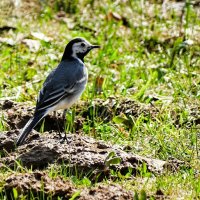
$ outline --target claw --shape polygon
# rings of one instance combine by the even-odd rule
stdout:
[[[60,141],[61,145],[62,144],[66,141],[66,142],[68,145],[71,141],[71,139],[67,138],[67,136],[66,131],[64,135],[65,136],[61,136]]]

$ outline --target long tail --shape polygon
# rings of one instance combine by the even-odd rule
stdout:
[[[18,146],[22,144],[28,135],[35,126],[46,116],[46,112],[43,112],[39,113],[35,113],[34,117],[30,119],[24,127],[21,133],[16,142],[17,147]]]

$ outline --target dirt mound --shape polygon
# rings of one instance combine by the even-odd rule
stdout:
[[[25,167],[33,169],[45,169],[52,163],[64,164],[72,173],[78,171],[84,175],[90,174],[91,181],[100,181],[106,177],[112,179],[111,170],[115,170],[124,175],[131,171],[132,174],[140,173],[141,168],[145,166],[149,172],[155,173],[162,173],[165,168],[169,167],[172,169],[176,169],[185,163],[177,162],[174,168],[171,163],[161,160],[148,158],[125,152],[122,147],[115,145],[109,145],[102,141],[98,141],[92,138],[85,136],[74,134],[68,134],[67,137],[68,142],[61,143],[59,140],[58,133],[52,132],[53,133],[40,134],[35,131],[27,138],[27,144],[25,144],[16,149],[14,144],[17,136],[17,131],[10,132],[0,133],[1,139],[0,145],[2,158],[0,158],[1,167],[8,166],[13,169],[17,167],[17,160]],[[12,150],[14,152],[7,153]]]
[[[151,173],[161,173],[167,165],[172,169],[176,169],[185,163],[179,162],[171,162],[171,163],[161,160],[148,158],[126,152],[123,147],[120,147],[116,145],[109,145],[102,141],[98,141],[92,138],[81,135],[82,131],[77,130],[76,134],[70,134],[67,136],[68,142],[62,143],[59,140],[57,130],[41,134],[36,131],[32,131],[26,141],[27,143],[16,149],[15,148],[15,142],[19,132],[18,128],[22,128],[32,115],[34,111],[33,107],[29,107],[24,103],[17,103],[10,101],[5,101],[1,106],[1,108],[6,117],[7,122],[13,130],[6,132],[0,134],[0,149],[1,157],[0,159],[1,163],[7,164],[9,167],[14,168],[16,164],[16,160],[20,161],[26,168],[43,169],[52,163],[64,163],[72,170],[78,170],[86,174],[91,174],[95,181],[97,176],[100,182],[105,177],[110,177],[110,170],[114,169],[118,171],[122,174],[125,174],[131,170],[133,175],[140,172],[138,170],[145,166]],[[81,113],[84,118],[89,118],[90,108],[95,109],[98,116],[102,116],[102,120],[107,120],[111,117],[113,112],[116,114],[120,112],[129,113],[136,116],[146,112],[151,113],[138,105],[134,101],[128,100],[124,100],[120,103],[111,98],[104,102],[97,100],[91,105],[80,106],[87,109]],[[45,121],[46,129],[57,128],[56,121],[56,117],[51,115],[47,117]],[[155,110],[151,109],[152,116],[156,113]],[[77,115],[78,115],[80,108],[76,108]],[[117,164],[112,164],[113,162],[117,162]],[[109,157],[109,153],[111,153],[111,157]],[[115,110],[112,112],[109,110]]]
[[[96,99],[92,102],[82,102],[76,107],[75,116],[74,126],[75,130],[81,129],[83,125],[83,121],[86,121],[86,119],[91,119],[95,118],[104,122],[108,122],[112,120],[114,116],[120,115],[123,112],[126,116],[130,115],[134,117],[137,117],[141,115],[154,117],[158,111],[155,107],[150,106],[146,106],[139,104],[132,100],[128,99],[124,99],[120,101],[114,98],[109,98],[106,102],[100,99]],[[1,108],[5,117],[7,123],[10,129],[21,129],[33,115],[34,111],[34,107],[29,105],[26,103],[20,103],[7,100],[0,104],[0,108]],[[62,113],[58,111],[57,116],[51,115],[45,116],[44,131],[58,130],[57,121],[61,121]],[[42,122],[35,128],[38,130]]]
[[[4,187],[8,199],[12,199],[12,192],[14,187],[17,191],[18,196],[19,194],[27,195],[28,200],[32,196],[43,196],[43,197],[51,195],[53,199],[58,199],[59,196],[65,199],[70,199],[73,195],[77,195],[76,199],[85,200],[89,199],[93,200],[99,200],[103,199],[107,200],[114,199],[127,200],[133,198],[133,194],[124,190],[120,186],[116,185],[103,185],[95,187],[88,189],[80,189],[76,188],[71,182],[67,180],[63,180],[61,177],[51,178],[44,172],[37,171],[33,173],[27,173],[13,174],[6,179]]]
[[[133,199],[133,194],[125,191],[120,187],[113,185],[106,186],[100,185],[94,188],[81,190],[76,188],[72,183],[61,178],[51,179],[45,172],[37,171],[47,169],[55,164],[59,167],[64,166],[66,171],[70,171],[71,175],[81,174],[82,177],[89,176],[92,183],[100,182],[105,178],[116,180],[118,174],[125,175],[128,173],[132,176],[141,173],[141,169],[154,174],[162,173],[166,168],[175,171],[181,167],[186,167],[185,163],[180,161],[166,161],[144,157],[126,151],[126,148],[121,147],[103,142],[83,135],[81,130],[77,128],[76,134],[67,134],[67,142],[61,142],[58,135],[56,121],[56,117],[52,115],[48,116],[45,121],[46,126],[46,130],[54,128],[56,130],[42,133],[33,130],[27,139],[25,144],[16,149],[15,142],[19,134],[19,128],[22,128],[33,114],[34,110],[33,108],[24,103],[17,103],[10,101],[6,101],[0,105],[8,125],[12,130],[0,133],[0,169],[6,168],[17,169],[23,167],[34,170],[31,174],[28,173],[14,174],[5,180],[4,190],[9,198],[13,198],[9,195],[13,193],[13,188],[16,188],[18,194],[34,195],[40,195],[42,192],[45,196],[51,194],[54,200],[59,196],[68,199],[74,195],[77,195],[79,199]],[[109,99],[106,103],[98,99],[92,104],[85,103],[76,109],[76,114],[80,117],[79,112],[84,119],[91,117],[91,109],[104,121],[110,120],[114,116],[122,112],[130,114],[138,117],[141,113],[153,116],[157,113],[152,109],[149,111],[138,105],[133,101],[125,100],[121,104],[113,99]],[[80,119],[76,120],[77,126],[81,127]],[[116,176],[111,172],[116,171]],[[81,111],[83,106],[85,110]]]
[[[113,120],[114,117],[122,115],[127,123],[123,122],[127,129],[132,127],[128,125],[133,125],[130,120],[126,120],[130,118],[133,119],[137,119],[141,114],[144,118],[144,124],[145,122],[145,117],[153,120],[159,116],[162,109],[156,107],[151,104],[146,105],[142,104],[130,99],[124,99],[118,100],[115,98],[110,97],[105,101],[101,99],[96,99],[91,102],[79,102],[76,108],[73,112],[75,117],[73,125],[73,129],[77,131],[82,130],[84,122],[90,121],[90,126],[93,126],[92,122],[94,118],[98,121],[106,123]],[[26,103],[20,103],[7,100],[1,103],[0,102],[0,107],[9,130],[21,129],[33,115],[34,111],[34,107],[29,105]],[[38,132],[43,123],[43,131],[58,131],[58,122],[59,124],[60,131],[63,131],[62,112],[57,112],[56,116],[52,114],[45,117],[45,123],[41,122],[35,128]],[[187,124],[187,127],[191,127],[193,123],[194,124],[199,124],[200,122],[198,108],[194,108],[190,113],[190,117],[186,121],[182,122],[181,118],[179,113],[175,113],[172,111],[171,116],[174,122],[174,125],[178,128]]]

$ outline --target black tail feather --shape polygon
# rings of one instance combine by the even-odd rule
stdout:
[[[17,147],[18,146],[22,144],[28,135],[35,126],[46,116],[46,112],[43,112],[39,113],[35,113],[34,117],[30,119],[24,127],[21,133],[16,142]]]

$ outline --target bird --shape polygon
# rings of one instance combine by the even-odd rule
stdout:
[[[97,48],[101,47],[98,45],[93,45],[83,38],[73,38],[66,46],[62,58],[60,62],[56,68],[52,70],[45,80],[37,98],[35,110],[32,118],[25,125],[16,141],[16,146],[22,145],[28,135],[41,120],[50,113],[61,109],[65,111],[63,111],[64,118],[67,110],[78,100],[85,89],[87,83],[88,77],[88,72],[87,68],[84,63],[84,58],[91,50]]]

